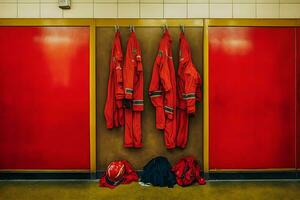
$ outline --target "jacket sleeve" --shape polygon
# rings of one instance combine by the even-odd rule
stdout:
[[[194,114],[196,110],[196,106],[195,104],[196,100],[196,96],[197,80],[194,74],[188,73],[186,73],[185,76],[185,81],[184,92],[183,97],[186,102],[187,112],[187,113],[192,114]]]
[[[112,92],[113,86],[113,82],[112,78],[113,72],[112,73],[114,64],[113,62],[112,55],[111,56],[110,69],[108,82],[107,89],[107,93],[105,105],[104,110],[104,114],[106,121],[106,127],[109,128],[113,128],[114,126],[114,106],[112,102],[114,98],[114,94]]]
[[[122,61],[122,51],[118,51],[119,48],[120,50],[120,44],[121,46],[119,34],[120,33],[116,32],[111,53],[109,78],[108,83],[108,89],[104,112],[106,123],[107,128],[112,128],[118,124],[117,122],[116,124],[117,119],[115,115],[116,114],[116,110],[115,106],[120,107],[122,106],[119,102],[114,100],[120,98],[123,96],[122,80],[122,73],[121,75],[117,72],[116,68],[118,68],[118,63],[119,65]]]
[[[159,129],[164,129],[165,127],[165,118],[163,106],[164,105],[163,98],[163,88],[161,87],[160,80],[160,68],[161,62],[163,62],[162,52],[159,49],[159,52],[155,60],[155,61],[152,72],[152,77],[150,83],[149,89],[149,93],[150,99],[152,103],[156,110],[156,128]]]
[[[164,92],[167,92],[171,90],[172,88],[171,80],[170,77],[170,73],[168,63],[168,58],[165,52],[165,51],[160,50],[160,53],[158,54],[162,54],[159,64],[159,76]]]
[[[196,104],[195,106],[196,98],[196,94],[198,78],[198,72],[192,62],[191,55],[191,53],[189,45],[183,33],[181,33],[180,38],[180,63],[184,65],[185,65],[186,71],[184,75],[184,94],[181,95],[186,102],[187,113],[192,114],[194,114],[196,110]]]
[[[134,86],[133,103],[133,110],[136,111],[143,111],[144,107],[143,88],[144,81],[143,72],[142,60],[141,51],[140,47],[137,40],[136,39],[135,46],[135,51],[136,53],[134,54],[135,64],[135,71],[136,75]]]
[[[177,88],[172,88],[171,75],[170,67],[175,67],[169,62],[173,62],[168,60],[172,59],[167,55],[169,54],[165,53],[163,54],[164,60],[165,61],[161,63],[160,68],[160,79],[163,86],[164,96],[164,111],[166,115],[169,119],[173,119],[174,118],[173,113],[174,113],[174,109],[176,109],[175,102],[176,104],[176,99],[174,102],[174,89],[176,89]],[[170,63],[173,66],[169,66]],[[167,52],[167,50],[164,51]]]
[[[125,99],[133,99],[133,86],[134,68],[134,60],[132,56],[132,48],[133,50],[132,38],[130,38],[127,45],[126,55],[125,62],[123,70],[123,78],[125,94]]]
[[[163,51],[162,57],[163,59],[161,63],[160,62],[159,72],[160,82],[161,82],[164,93],[164,98],[163,102],[164,106],[164,112],[166,116],[170,119],[173,119],[173,114],[175,106],[174,105],[174,96],[171,79],[171,75],[169,63],[169,59],[170,59],[167,53],[168,49],[167,49],[169,47],[166,47]]]
[[[115,77],[115,96],[117,100],[123,99],[124,97],[123,79],[123,73],[122,64],[123,58],[121,45],[120,36],[118,35],[115,41],[115,50],[113,59],[114,61],[115,67],[114,65]]]
[[[200,102],[201,100],[202,102],[202,90],[201,92],[202,80],[200,75],[197,71],[198,75],[197,83],[196,94],[196,101]]]

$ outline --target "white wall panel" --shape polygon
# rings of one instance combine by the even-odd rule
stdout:
[[[63,10],[63,16],[66,18],[93,18],[93,4],[91,3],[74,3],[70,6],[73,7],[69,10]]]
[[[41,17],[44,18],[62,18],[63,14],[62,13],[62,8],[61,10],[58,6],[58,3],[44,3],[46,4],[41,4]]]
[[[256,18],[256,4],[233,4],[233,18]]]
[[[210,4],[210,18],[232,18],[232,4]]]
[[[18,17],[21,18],[39,18],[40,16],[40,4],[30,3],[22,3],[18,4]]]
[[[187,16],[187,5],[185,4],[164,4],[164,17],[167,18],[186,18]]]
[[[163,18],[163,4],[141,4],[140,6],[141,18]]]
[[[121,18],[139,18],[139,4],[129,3],[131,4],[127,3],[129,4],[119,4],[118,7],[118,17]]]
[[[23,18],[62,18],[147,18],[299,18],[300,12],[300,0],[72,0],[71,6],[71,10],[61,10],[57,5],[58,0],[0,0],[0,18],[12,18],[16,17]]]
[[[117,16],[118,11],[117,4],[100,3],[96,3],[95,5],[94,3],[94,17],[97,18],[116,18]]]
[[[257,18],[279,18],[279,4],[257,4]]]
[[[209,4],[188,4],[188,18],[209,18]]]
[[[18,8],[18,4],[14,3],[1,3],[0,6],[0,18],[17,18],[18,14],[17,12]]]

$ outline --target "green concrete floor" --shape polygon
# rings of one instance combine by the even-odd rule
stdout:
[[[113,190],[105,188],[100,188],[97,186],[97,182],[91,181],[0,181],[0,199],[3,200],[61,200],[59,199],[66,200],[117,200],[121,199],[132,200],[168,200],[166,199],[175,200],[183,199],[194,200],[202,200],[206,199],[217,200],[232,200],[236,199],[241,200],[258,200],[262,199],[269,200],[286,200],[300,200],[300,182],[293,181],[255,182],[210,182],[203,186],[195,185],[183,188],[176,185],[173,189],[166,188],[150,187],[143,187],[135,183],[127,185],[122,185]]]

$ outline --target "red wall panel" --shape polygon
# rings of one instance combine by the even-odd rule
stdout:
[[[210,83],[209,92],[210,131],[209,148],[210,169],[232,169],[277,168],[295,168],[295,162],[295,41],[295,28],[281,28],[215,27],[211,27],[209,31],[209,76]]]
[[[0,27],[0,34],[0,133],[0,169],[89,169],[89,29],[84,27]]]
[[[296,147],[297,161],[297,168],[300,169],[300,28],[297,28],[296,31],[296,60],[297,80],[296,78],[297,84],[296,88],[297,98],[297,103],[296,107],[297,109],[296,113],[297,111],[296,117],[297,115],[297,139]]]

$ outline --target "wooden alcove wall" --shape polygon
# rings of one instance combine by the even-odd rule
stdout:
[[[107,94],[107,87],[109,72],[110,55],[115,31],[113,27],[98,27],[96,30],[96,87],[97,123],[96,140],[97,170],[105,170],[107,165],[114,160],[125,159],[129,161],[137,170],[141,170],[146,163],[152,158],[160,155],[167,157],[172,164],[182,157],[190,155],[195,156],[202,166],[203,164],[203,103],[198,103],[196,117],[190,119],[189,139],[188,146],[184,149],[167,150],[164,145],[163,137],[163,133],[155,128],[155,112],[148,96],[148,89],[152,71],[153,64],[156,56],[159,43],[162,33],[161,27],[136,27],[135,31],[141,47],[144,72],[144,97],[145,109],[142,116],[142,125],[143,141],[144,147],[140,149],[123,148],[123,128],[115,128],[111,130],[106,128],[104,114],[103,112]],[[196,65],[201,75],[203,75],[203,27],[185,27],[185,34],[191,46],[194,64]],[[173,59],[177,71],[178,61],[179,27],[170,27],[169,29],[173,42]],[[121,27],[120,29],[122,40],[123,53],[125,54],[127,40],[129,35],[128,27]]]

